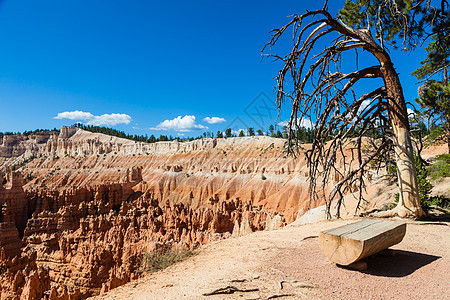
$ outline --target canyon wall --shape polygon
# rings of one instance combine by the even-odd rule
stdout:
[[[89,132],[70,127],[63,127],[59,134],[42,133],[30,135],[5,136],[0,144],[0,270],[0,299],[82,299],[114,288],[140,276],[142,269],[141,261],[144,253],[163,247],[194,249],[211,241],[247,234],[254,231],[275,229],[294,220],[309,208],[307,170],[304,158],[287,157],[284,152],[284,140],[267,137],[250,137],[194,140],[190,142],[162,142],[147,144]]]
[[[306,180],[301,174],[305,163],[283,156],[283,140],[264,137],[217,139],[205,139],[182,143],[177,142],[141,143],[88,132],[76,128],[62,127],[59,135],[48,133],[4,136],[0,144],[0,267],[3,271],[0,276],[0,299],[82,299],[111,289],[140,276],[142,267],[140,263],[144,253],[163,247],[194,249],[202,244],[259,230],[275,229],[294,219],[299,209],[307,207]]]
[[[70,127],[62,127],[59,136],[44,134],[42,138],[38,135],[23,136],[21,140],[16,136],[5,136],[3,144],[0,148],[0,165],[15,165],[23,174],[25,181],[24,189],[28,191],[33,189],[60,190],[100,184],[122,182],[126,176],[126,170],[135,167],[141,167],[145,188],[160,200],[168,200],[174,203],[181,203],[197,208],[213,199],[225,200],[232,199],[239,199],[251,201],[253,205],[261,205],[266,209],[284,214],[289,222],[295,220],[298,209],[307,207],[306,179],[307,169],[303,158],[286,157],[283,152],[284,140],[267,137],[251,137],[220,139],[204,139],[187,142],[160,142],[151,144],[127,140],[100,134],[96,134]],[[9,153],[23,153],[13,157]],[[13,145],[5,139],[15,140]]]

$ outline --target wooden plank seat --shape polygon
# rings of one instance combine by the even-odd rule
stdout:
[[[356,262],[363,258],[370,256],[402,241],[406,231],[406,223],[402,223],[391,221],[368,219],[351,224],[323,231],[319,235],[319,245],[322,250],[330,261],[334,262],[341,265],[347,266]]]

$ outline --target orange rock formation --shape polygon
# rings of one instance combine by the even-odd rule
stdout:
[[[304,160],[283,157],[283,140],[263,137],[198,140],[184,143],[170,142],[146,144],[88,132],[76,128],[62,127],[59,135],[45,133],[26,136],[5,136],[0,146],[0,166],[5,167],[0,187],[1,221],[0,225],[1,269],[6,271],[0,275],[0,299],[78,299],[109,290],[139,276],[140,263],[143,253],[164,245],[193,248],[211,241],[246,234],[255,230],[273,229],[295,219],[299,210],[303,211],[308,205],[307,187]]]

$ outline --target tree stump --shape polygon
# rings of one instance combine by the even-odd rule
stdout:
[[[400,242],[401,242],[406,232],[406,223],[400,223],[392,221],[366,219],[361,221],[321,232],[319,236],[319,246],[328,258],[331,261],[341,265],[347,266],[361,259],[374,254]]]

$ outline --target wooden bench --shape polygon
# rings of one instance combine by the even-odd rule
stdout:
[[[331,261],[341,265],[347,266],[356,262],[363,258],[370,256],[402,241],[406,231],[406,223],[402,223],[391,221],[366,219],[361,221],[321,232],[319,235],[319,244],[321,249],[329,259]]]

